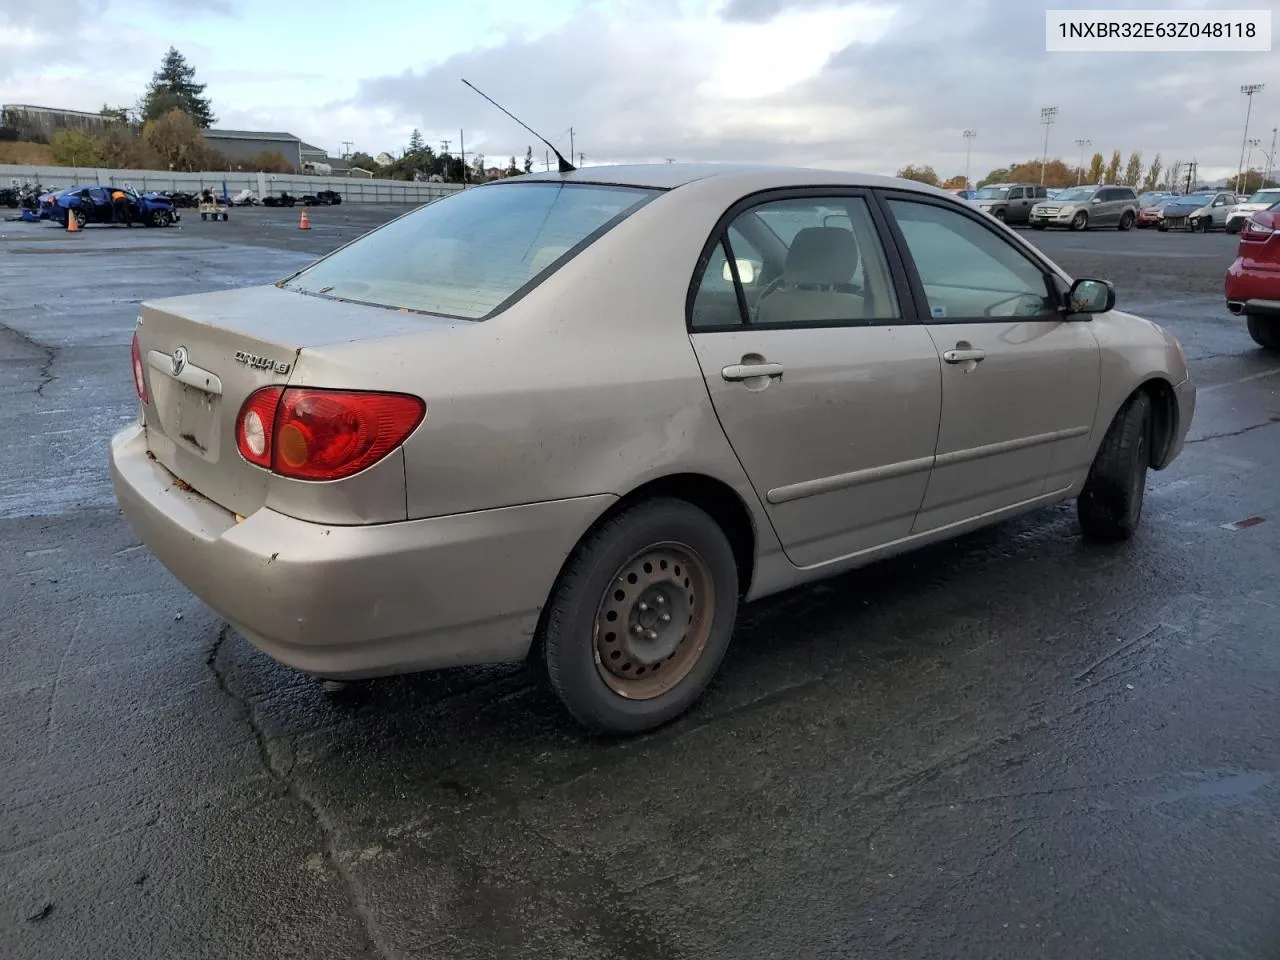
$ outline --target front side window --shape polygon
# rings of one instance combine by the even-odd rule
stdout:
[[[901,231],[925,291],[930,317],[935,321],[973,320],[980,322],[994,318],[1053,316],[1056,312],[1042,269],[1000,236],[961,213],[930,204],[893,199],[888,204]]]
[[[282,282],[283,289],[375,305],[474,320],[484,319],[556,266],[577,247],[586,244],[657,195],[658,191],[631,187],[536,182],[471,188],[430,204],[392,222]]]
[[[697,285],[690,325],[695,329],[743,323],[768,326],[790,326],[800,324],[852,324],[900,319],[901,314],[887,262],[866,201],[859,197],[802,198],[764,202],[737,215],[718,245]],[[738,280],[730,298],[725,282],[731,283],[735,267]]]

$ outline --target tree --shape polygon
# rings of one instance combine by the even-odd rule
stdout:
[[[1010,168],[998,168],[990,172],[976,184],[977,188],[993,183],[1006,182],[1009,178]]]
[[[1260,189],[1275,187],[1276,182],[1266,177],[1263,171],[1251,168],[1245,172],[1241,178],[1239,193],[1250,194]]]
[[[251,158],[245,165],[247,169],[268,173],[286,174],[295,172],[294,168],[280,151],[262,151]]]
[[[102,165],[119,169],[155,169],[162,166],[161,158],[135,127],[114,126],[97,139]]]
[[[484,182],[486,178],[485,158],[483,153],[475,153],[468,178],[473,182]]]
[[[426,145],[423,137],[419,129],[414,128],[411,134],[407,150],[407,154],[415,154],[420,153],[425,149]]]
[[[1115,149],[1110,160],[1107,164],[1104,176],[1106,184],[1116,184],[1118,178],[1122,160],[1120,151]]]
[[[49,145],[55,164],[67,166],[97,166],[101,161],[99,145],[95,138],[81,129],[65,129],[57,132],[50,138]]]
[[[1155,191],[1160,183],[1161,165],[1161,158],[1158,152],[1153,159],[1147,172],[1142,184],[1142,189],[1144,192]]]
[[[1136,187],[1140,184],[1142,170],[1141,153],[1137,151],[1131,153],[1127,163],[1123,177],[1120,182],[1127,186]]]
[[[931,166],[923,165],[918,167],[909,163],[897,171],[896,176],[900,178],[928,184],[935,186],[939,186],[939,180],[935,171]]]
[[[1069,167],[1060,159],[1053,159],[1044,164],[1044,177],[1041,176],[1042,161],[1038,159],[1019,164],[1007,172],[1009,182],[1038,183],[1042,182],[1048,187],[1063,187],[1073,185],[1077,182],[1077,171]]]
[[[202,96],[206,85],[194,82],[195,71],[175,47],[170,47],[162,60],[160,69],[154,74],[138,111],[144,124],[166,117],[175,106],[186,112],[200,129],[208,129],[216,120],[209,99]]]
[[[177,170],[190,171],[204,169],[210,152],[201,130],[192,117],[180,108],[174,108],[160,118],[150,121],[144,126],[143,136],[160,157],[163,163]]]
[[[1184,166],[1181,160],[1175,162],[1169,170],[1165,183],[1170,189],[1176,191],[1181,189],[1182,175]]]
[[[516,158],[513,154],[505,171],[505,176],[510,177],[519,175],[519,170],[517,166]]]
[[[1102,153],[1098,152],[1092,155],[1086,181],[1090,184],[1096,184],[1103,181],[1103,177],[1105,160]]]
[[[110,121],[121,124],[132,124],[133,120],[130,109],[125,107],[119,107],[113,108],[104,103],[104,105],[100,112],[100,115]]]
[[[525,174],[532,172],[534,160],[531,146],[528,146],[526,152],[523,164],[523,171]]]
[[[944,189],[963,189],[967,186],[965,175],[957,175],[951,177],[944,181],[941,185]]]
[[[374,157],[364,152],[356,151],[346,158],[351,167],[357,167],[372,172],[378,169],[377,162]]]

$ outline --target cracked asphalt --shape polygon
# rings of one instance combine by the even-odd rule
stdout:
[[[1147,233],[1032,234],[1071,273],[1114,279],[1122,307],[1165,324],[1182,339],[1201,392],[1190,444],[1169,470],[1152,475],[1140,536],[1114,549],[1082,544],[1071,505],[1058,507],[746,608],[718,681],[690,715],[652,735],[617,744],[584,736],[519,668],[459,670],[352,686],[337,694],[268,660],[201,606],[140,546],[114,506],[105,466],[108,436],[135,413],[127,349],[139,299],[272,280],[402,209],[346,206],[312,211],[313,232],[298,232],[296,211],[235,211],[229,224],[192,222],[170,231],[91,228],[72,238],[51,227],[0,222],[0,909],[0,956],[10,960],[250,958],[828,958],[843,957],[1280,958],[1280,550],[1280,359],[1264,356],[1222,304],[1221,281],[1235,238]]]

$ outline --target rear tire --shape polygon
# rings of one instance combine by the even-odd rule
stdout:
[[[1131,212],[1127,211],[1122,215],[1118,224],[1118,229],[1121,231],[1129,231],[1133,227],[1135,220],[1134,216]]]
[[[1111,543],[1129,539],[1139,526],[1147,476],[1150,463],[1151,398],[1144,390],[1132,395],[1113,420],[1091,467],[1087,481],[1077,501],[1078,517],[1085,538],[1099,543]]]
[[[1253,340],[1260,346],[1266,350],[1274,352],[1280,352],[1280,317],[1250,315],[1246,317],[1248,331]]]
[[[629,735],[653,729],[684,713],[700,696],[716,672],[732,637],[738,603],[738,575],[733,549],[719,525],[701,510],[682,500],[664,498],[639,503],[614,516],[584,538],[569,559],[549,599],[543,632],[534,654],[554,693],[577,722],[600,734]]]

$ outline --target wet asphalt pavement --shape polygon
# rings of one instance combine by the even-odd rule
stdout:
[[[1140,536],[1114,549],[1084,545],[1069,504],[746,608],[717,683],[689,715],[651,736],[617,744],[585,737],[519,668],[464,670],[357,685],[336,696],[258,653],[199,604],[138,543],[114,506],[105,466],[107,437],[135,411],[127,351],[138,300],[274,279],[401,210],[346,206],[312,210],[312,232],[297,231],[297,211],[234,211],[227,225],[187,220],[173,231],[92,228],[72,238],[51,227],[0,222],[0,958],[11,960],[250,958],[833,958],[837,957],[1280,958],[1280,359],[1263,356],[1222,304],[1221,281],[1235,238],[1146,232],[1030,235],[1069,272],[1113,278],[1121,306],[1167,325],[1182,339],[1202,393],[1189,445],[1169,470],[1152,475]]]

